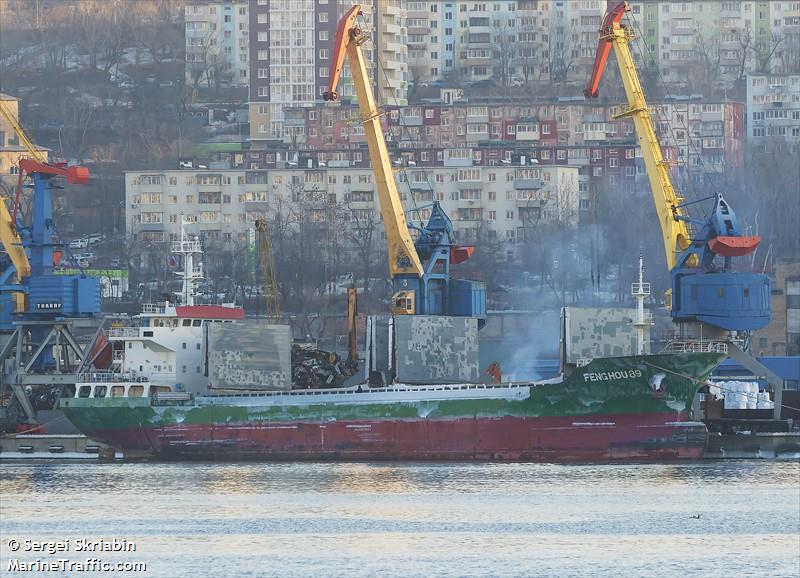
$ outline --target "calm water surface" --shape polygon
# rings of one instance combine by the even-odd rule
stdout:
[[[800,576],[800,463],[737,461],[685,465],[575,466],[519,464],[122,464],[2,464],[0,471],[0,576],[94,576],[102,574],[8,573],[8,559],[41,560],[100,558],[111,562],[139,560],[147,563],[147,572],[114,574],[147,578],[299,576],[714,576]],[[10,553],[8,540],[73,540],[79,537],[95,539],[125,539],[136,544],[136,553]]]

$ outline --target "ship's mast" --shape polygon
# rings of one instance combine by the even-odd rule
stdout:
[[[201,242],[186,233],[186,225],[192,222],[182,215],[181,220],[181,239],[172,243],[172,253],[183,256],[184,269],[175,273],[182,280],[181,301],[183,305],[191,306],[195,304],[195,297],[196,293],[195,288],[196,282],[203,278],[202,262],[199,261],[202,254]],[[195,265],[195,256],[197,256],[198,265]]]
[[[632,283],[631,288],[632,294],[636,302],[637,306],[636,318],[633,324],[637,331],[637,354],[642,355],[647,354],[649,349],[649,328],[653,324],[651,315],[645,311],[644,304],[645,299],[650,296],[650,282],[644,282],[644,272],[643,257],[640,253],[639,260],[639,274],[637,283]]]

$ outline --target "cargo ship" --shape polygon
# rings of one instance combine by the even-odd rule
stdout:
[[[704,423],[690,420],[690,408],[697,390],[724,356],[716,353],[688,353],[595,359],[561,378],[533,383],[412,385],[396,383],[383,387],[371,387],[366,383],[341,388],[249,392],[197,393],[151,381],[151,377],[137,372],[95,373],[81,375],[74,397],[61,399],[61,409],[82,433],[129,454],[150,454],[163,459],[351,460],[491,460],[540,461],[677,460],[702,458],[708,434]],[[139,327],[138,334],[123,338],[124,348],[111,351],[134,351],[127,344],[144,346],[159,332],[193,326],[198,311],[166,308],[165,317],[149,316],[151,322],[171,324]],[[219,321],[209,317],[202,324]]]
[[[243,308],[194,304],[194,285],[203,270],[193,263],[201,253],[200,243],[183,233],[172,249],[184,258],[182,306],[148,303],[133,324],[99,330],[79,373],[73,397],[62,397],[59,407],[82,433],[129,455],[151,455],[164,459],[353,460],[494,460],[539,461],[671,460],[701,458],[706,444],[706,425],[689,418],[694,395],[725,356],[713,352],[595,358],[568,365],[559,378],[535,382],[475,383],[479,380],[410,382],[399,379],[376,382],[365,369],[363,376],[334,387],[292,389],[292,371],[285,362],[290,346],[288,326],[248,322]],[[422,355],[407,349],[400,353],[401,328],[426,335],[455,326],[448,320],[400,315],[389,340],[395,343],[395,358]],[[471,340],[461,335],[459,351],[432,340],[428,357],[418,357],[417,369],[437,362],[452,352],[455,366],[464,365],[464,352],[478,343],[473,332]],[[221,353],[215,349],[218,334],[236,337]],[[251,351],[268,355],[246,364]],[[373,368],[378,362],[374,359],[364,364]],[[236,389],[239,382],[251,384]]]

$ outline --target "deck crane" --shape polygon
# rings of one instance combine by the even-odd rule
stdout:
[[[634,33],[620,22],[630,5],[623,0],[608,11],[603,21],[592,74],[584,93],[587,98],[597,98],[600,81],[612,47],[616,55],[628,103],[628,107],[614,118],[631,117],[640,143],[662,234],[667,263],[671,276],[670,304],[673,321],[699,321],[727,331],[746,331],[762,328],[770,322],[770,281],[767,275],[730,270],[732,257],[743,256],[753,252],[760,241],[759,237],[743,236],[738,226],[735,214],[720,192],[713,195],[714,205],[710,217],[703,221],[690,218],[686,210],[688,204],[675,190],[668,171],[668,161],[664,159],[629,45]],[[691,225],[699,229],[693,232]]]
[[[255,223],[255,227],[258,237],[258,245],[259,265],[261,269],[263,277],[263,288],[265,296],[266,314],[267,319],[273,322],[279,322],[280,318],[280,300],[277,283],[273,250],[271,238],[267,221],[259,218]]]
[[[426,226],[412,227],[419,233],[416,242],[412,238],[396,183],[380,120],[381,113],[378,109],[367,70],[367,64],[360,46],[369,40],[355,21],[363,12],[361,5],[354,5],[340,20],[333,46],[328,89],[322,97],[327,101],[339,101],[337,88],[346,55],[349,62],[376,182],[382,219],[386,232],[389,254],[389,271],[393,284],[392,313],[396,315],[407,314],[445,315],[485,317],[485,289],[482,283],[450,278],[450,265],[465,261],[472,254],[472,248],[456,245],[452,223],[437,201],[430,205],[431,215]]]

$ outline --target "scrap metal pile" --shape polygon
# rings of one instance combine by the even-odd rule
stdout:
[[[311,345],[299,344],[293,344],[291,353],[292,373],[292,383],[294,388],[312,389],[319,388],[330,388],[341,387],[348,378],[355,374],[357,367],[335,353],[318,349]]]

